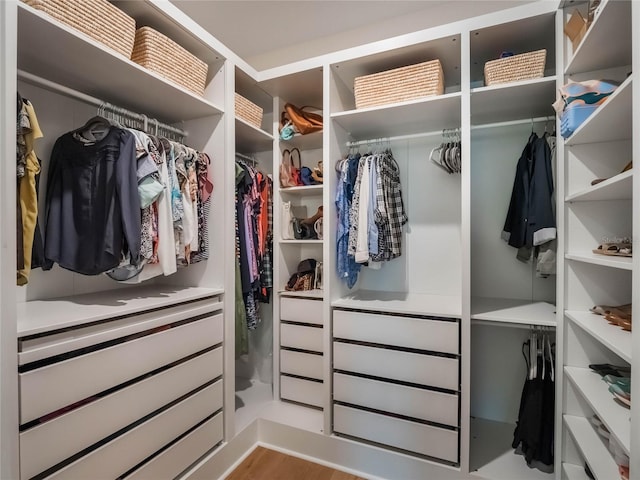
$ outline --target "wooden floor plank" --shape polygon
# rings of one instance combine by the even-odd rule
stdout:
[[[321,465],[310,462],[288,455],[261,447],[257,447],[225,480],[344,480],[365,480],[365,479]]]

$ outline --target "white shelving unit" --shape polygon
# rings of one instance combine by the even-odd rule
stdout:
[[[471,319],[495,322],[502,322],[534,326],[544,326],[555,327],[557,323],[556,320],[556,309],[554,305],[546,302],[535,302],[513,299],[474,297],[471,303]]]
[[[616,305],[633,302],[637,263],[633,258],[602,255],[591,252],[608,237],[629,236],[635,227],[637,196],[634,169],[621,173],[622,167],[633,158],[633,152],[636,148],[632,125],[634,96],[633,75],[627,75],[632,69],[632,12],[637,6],[633,2],[608,0],[601,2],[596,15],[580,44],[574,52],[567,38],[564,42],[564,81],[608,78],[620,83],[614,93],[588,117],[564,143],[565,196],[564,200],[565,234],[564,271],[565,275],[563,328],[565,337],[562,360],[564,374],[562,404],[564,425],[562,455],[562,468],[566,478],[585,478],[583,466],[586,461],[596,479],[620,478],[617,463],[624,461],[612,451],[609,441],[600,437],[590,421],[592,415],[597,415],[632,463],[634,454],[631,448],[633,427],[630,410],[615,400],[601,376],[587,367],[594,363],[608,363],[633,366],[633,334],[608,323],[604,317],[588,312],[595,305]],[[596,177],[608,179],[595,185],[589,183]],[[613,27],[616,32],[615,40],[609,33]],[[609,48],[601,48],[603,41],[608,42]],[[573,8],[565,12],[566,20]]]

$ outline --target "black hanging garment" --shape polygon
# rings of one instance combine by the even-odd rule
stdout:
[[[522,453],[529,467],[535,467],[548,473],[553,471],[554,458],[553,454],[554,444],[554,407],[555,387],[552,375],[552,360],[538,355],[533,359],[529,359],[525,352],[530,345],[530,340],[523,344],[523,353],[527,368],[527,376],[523,387],[518,416],[512,446],[518,453]],[[530,378],[531,361],[537,363],[537,374],[534,378]]]

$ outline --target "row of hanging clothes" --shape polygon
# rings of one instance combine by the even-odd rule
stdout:
[[[450,129],[443,129],[442,134],[442,141],[440,145],[433,148],[429,155],[429,159],[436,165],[445,171],[450,174],[461,173],[462,169],[462,156],[460,130],[459,128],[454,128]]]
[[[56,140],[49,159],[44,212],[44,243],[42,268],[49,271],[55,263],[68,270],[85,275],[105,274],[117,281],[136,283],[161,275],[171,275],[178,269],[207,259],[209,255],[208,234],[208,215],[213,187],[210,156],[180,143],[182,138],[176,129],[156,123],[153,135],[148,133],[149,125],[145,116],[104,104],[97,114],[78,129],[65,133]]]
[[[511,246],[517,249],[516,258],[523,262],[535,261],[536,267],[536,276],[545,278],[556,273],[557,231],[555,217],[555,166],[556,140],[555,131],[549,132],[545,121],[544,133],[538,135],[534,130],[534,123],[532,119],[530,135],[517,162],[511,197],[501,237]]]
[[[273,179],[259,170],[251,157],[236,153],[235,170],[235,235],[236,273],[235,299],[236,351],[237,357],[248,353],[248,331],[256,329],[261,322],[260,303],[270,303],[273,285]]]
[[[555,385],[555,343],[552,343],[553,331],[544,327],[531,327],[529,338],[522,344],[522,352],[525,362],[526,372],[524,385],[522,391],[516,427],[514,431],[512,446],[516,452],[523,455],[528,466],[549,473],[553,472],[554,460]]]
[[[351,288],[355,285],[362,265],[374,269],[381,269],[382,263],[398,257],[402,255],[402,229],[408,220],[403,201],[399,167],[389,147],[381,149],[379,144],[377,149],[364,154],[352,151],[344,158],[339,160],[335,167],[339,177],[336,195],[337,219],[337,262],[338,276]]]

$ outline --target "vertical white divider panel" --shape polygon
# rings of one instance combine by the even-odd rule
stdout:
[[[471,381],[470,377],[471,327],[470,323],[471,309],[471,159],[471,110],[470,91],[471,81],[470,34],[469,30],[464,30],[461,34],[461,125],[462,157],[461,190],[461,229],[462,283],[461,287],[462,311],[460,337],[460,366],[461,370],[460,380],[461,384],[460,403],[460,466],[463,472],[469,472],[470,442],[470,389]]]
[[[331,124],[330,117],[330,92],[331,72],[329,64],[325,64],[323,68],[323,164],[324,172],[328,174],[323,178],[324,183],[323,194],[324,215],[323,222],[324,231],[323,238],[323,285],[324,293],[322,310],[323,326],[323,371],[324,375],[323,392],[324,425],[323,430],[326,435],[331,433],[332,368],[331,321],[331,311],[330,278],[329,272],[335,267],[332,258],[331,237],[335,237],[335,231],[328,227],[334,223],[326,218],[336,211],[331,208],[331,202],[334,197],[331,180],[334,180],[336,176],[334,172],[332,160],[330,153]]]
[[[558,117],[556,116],[556,175],[555,187],[556,209],[557,245],[556,268],[556,359],[555,366],[555,424],[554,437],[555,441],[554,462],[554,469],[557,479],[561,478],[562,471],[563,425],[562,415],[563,409],[564,368],[564,338],[565,322],[564,318],[565,302],[565,260],[564,256],[566,231],[565,230],[565,215],[564,202],[566,187],[565,175],[566,171],[564,161],[565,156],[564,141],[557,141],[560,130]],[[558,10],[555,17],[556,31],[556,91],[564,82],[563,75],[566,51],[564,47],[565,42],[563,10]]]
[[[14,161],[15,155],[15,124],[13,115],[3,114],[0,118],[0,146],[2,162],[0,162],[0,178],[2,182],[0,191],[3,196],[0,200],[0,306],[0,479],[19,478],[18,445],[17,331],[15,294],[16,246],[16,237],[15,233],[16,219],[15,199],[16,195],[16,174]],[[0,5],[0,95],[3,112],[15,112],[16,108],[17,22],[17,6],[15,1],[2,1]]]
[[[283,279],[281,261],[281,248],[279,244],[281,237],[280,217],[282,201],[280,190],[279,169],[281,160],[279,130],[279,119],[284,103],[279,96],[273,96],[273,116],[272,133],[274,138],[273,147],[273,194],[272,198],[273,206],[273,256],[272,260],[273,270],[273,338],[273,375],[272,379],[273,385],[273,395],[276,400],[280,399],[280,289],[284,287],[284,282],[288,279]]]
[[[633,248],[636,253],[633,258],[632,283],[632,301],[635,306],[636,310],[640,304],[640,256],[637,252],[640,244],[640,217],[640,177],[637,173],[640,163],[640,83],[637,78],[640,74],[636,71],[632,74],[637,76],[633,83],[633,112],[632,116],[633,130],[633,137],[632,154],[635,167],[633,177],[633,197],[632,201],[633,215]],[[634,479],[640,478],[640,435],[640,419],[637,413],[631,417],[631,444],[634,448],[630,460],[630,468],[631,474]],[[632,66],[634,70],[640,69],[640,4],[633,2],[631,6],[632,12]],[[632,379],[634,378],[632,385],[632,394],[636,395],[636,399],[640,398],[640,361],[640,334],[637,327],[635,332],[632,336]]]
[[[229,442],[235,435],[235,273],[235,128],[235,66],[228,60],[225,66],[224,104],[225,112],[224,116],[225,128],[224,149],[225,201],[224,230],[225,228],[224,265],[225,292],[224,299],[224,400],[224,439]]]

